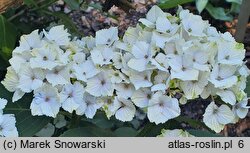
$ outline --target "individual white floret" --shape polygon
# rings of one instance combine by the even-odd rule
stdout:
[[[114,112],[116,119],[123,121],[123,122],[130,121],[134,118],[136,110],[135,106],[133,105],[132,101],[122,98],[118,97],[115,97],[113,105],[111,109],[112,112]]]
[[[133,84],[134,85],[136,90],[137,90],[142,87],[150,87],[152,86],[151,77],[152,71],[146,71],[142,72],[131,72],[131,74],[129,76],[130,80]]]
[[[243,100],[239,102],[234,105],[232,110],[234,114],[235,118],[234,120],[237,121],[240,119],[238,118],[242,119],[246,117],[249,110],[250,106],[248,106],[248,98],[246,97],[245,96]]]
[[[229,103],[231,105],[235,105],[236,101],[236,97],[233,91],[229,90],[221,90],[215,93],[220,96],[220,97],[225,103]]]
[[[60,100],[59,98],[59,94],[56,88],[55,88],[50,85],[46,84],[34,91],[34,97],[33,99],[30,107],[32,115],[37,115],[39,116],[44,115],[49,116],[55,118],[58,113],[61,106]]]
[[[52,70],[55,67],[59,65],[59,64],[56,60],[56,59],[58,55],[58,50],[52,46],[48,44],[46,44],[41,48],[33,50],[32,54],[34,57],[30,59],[30,62],[31,68],[39,68]]]
[[[213,67],[212,73],[211,71],[210,78],[208,80],[217,88],[228,88],[232,86],[237,83],[237,79],[238,80],[236,75],[234,75],[236,71],[236,66],[227,65],[219,64],[221,65],[217,64]]]
[[[83,64],[75,65],[73,67],[74,73],[77,79],[82,81],[87,82],[87,79],[89,79],[93,77],[100,72],[96,67],[92,61],[90,60],[88,60],[82,63]]]
[[[109,96],[113,95],[113,93],[114,89],[113,84],[110,79],[107,73],[103,72],[100,72],[100,73],[88,80],[87,83],[86,91],[90,94],[97,97],[102,96]]]
[[[0,137],[18,137],[18,133],[17,129],[15,125],[16,124],[16,120],[13,114],[3,114],[5,115],[0,114]]]
[[[35,90],[43,85],[43,82],[45,78],[45,72],[41,69],[31,69],[31,67],[27,65],[23,65],[20,70],[21,70],[19,76],[20,76],[20,80],[18,86],[23,92],[28,93],[34,90]]]
[[[84,88],[82,84],[78,82],[73,83],[75,84],[69,84],[65,85],[60,93],[60,101],[62,104],[62,108],[67,111],[71,113],[78,108],[81,104],[81,103],[85,103],[83,99],[84,92]]]
[[[234,115],[230,108],[226,105],[222,105],[219,107],[214,103],[216,102],[211,102],[207,107],[203,116],[203,122],[211,129],[217,133],[218,133],[223,129],[225,125],[232,122],[234,118]]]
[[[151,88],[151,91],[164,91],[168,89],[169,87],[170,79],[171,81],[170,74],[168,72],[160,71],[158,71],[158,73],[154,78],[154,84]]]
[[[18,100],[22,98],[25,93],[26,92],[21,91],[18,87],[19,81],[19,77],[17,73],[16,73],[12,67],[8,67],[7,69],[7,73],[4,80],[1,82],[8,91],[13,92],[14,92],[14,94],[12,98],[12,102],[18,101]]]
[[[13,52],[14,53],[20,53],[29,52],[33,49],[36,48],[40,48],[42,45],[41,37],[38,32],[40,31],[38,30],[34,30],[34,31],[27,35],[22,35],[19,42],[19,46],[14,49]]]
[[[135,91],[135,89],[133,85],[132,84],[124,83],[117,83],[119,84],[115,84],[114,88],[115,88],[117,96],[121,97],[126,99],[131,98],[131,97]]]
[[[180,109],[178,101],[176,98],[172,98],[162,94],[161,92],[158,92],[154,94],[152,98],[149,102],[148,110],[147,115],[150,122],[153,122],[157,124],[162,123],[164,123],[170,119],[174,118],[180,115]]]
[[[240,43],[226,42],[219,42],[218,45],[218,63],[232,65],[241,65],[243,62],[244,57],[245,59],[245,52],[244,45],[238,44]]]
[[[135,43],[132,48],[132,53],[134,57],[135,58],[130,59],[128,63],[128,66],[133,69],[137,71],[141,72],[147,69],[147,65],[151,59],[152,57],[151,51],[150,49],[150,45],[148,43],[141,41],[139,41]]]
[[[105,65],[113,63],[111,61],[114,55],[113,49],[105,45],[101,45],[103,46],[98,46],[94,48],[91,52],[91,56],[92,60],[94,63],[94,64],[98,64],[102,66]]]
[[[180,86],[183,91],[186,98],[189,99],[194,99],[199,97],[199,96],[203,91],[205,87],[208,83],[208,80],[207,80],[209,76],[209,73],[207,72],[203,72],[201,73],[200,71],[199,75],[198,80],[186,81],[182,81],[180,82]]]
[[[87,93],[85,93],[84,96],[84,100],[86,104],[87,107],[86,108],[84,112],[86,117],[89,118],[93,118],[95,115],[98,109],[101,108],[102,104],[97,102],[97,101],[96,97],[93,96]],[[75,111],[78,112],[78,111],[79,110]]]
[[[153,95],[153,92],[148,88],[140,88],[140,89],[135,91],[132,96],[131,99],[134,104],[138,107],[143,108],[148,107],[149,103],[149,99],[150,101]]]
[[[0,115],[4,114],[3,113],[3,110],[7,104],[8,101],[6,99],[0,98]]]
[[[49,32],[46,32],[44,29],[43,32],[45,36],[49,41],[53,41],[54,42],[58,45],[63,46],[67,46],[69,44],[70,38],[69,39],[70,34],[69,34],[67,29],[64,29],[64,25],[58,25],[60,26],[55,26],[50,29]]]
[[[20,71],[21,66],[29,64],[30,60],[30,58],[32,58],[31,52],[24,52],[20,54],[17,54],[13,53],[12,57],[9,61],[9,62],[14,70],[15,70],[15,72],[19,73]]]
[[[114,43],[115,41],[119,40],[118,35],[118,31],[117,27],[112,27],[108,29],[103,29],[96,32],[96,45],[110,45]]]
[[[69,68],[67,67],[62,66],[58,66],[51,70],[48,70],[46,76],[47,81],[52,84],[52,86],[60,85],[64,85],[70,83],[70,77]]]
[[[186,55],[182,55],[184,56],[176,56],[170,59],[169,60],[169,64],[171,68],[171,77],[172,79],[176,78],[184,81],[193,80],[198,80],[199,71],[193,68],[193,60],[192,56]]]
[[[143,18],[139,19],[139,22],[143,22],[141,23],[148,27],[150,28],[154,28],[158,17],[166,17],[165,13],[157,6],[156,5],[154,6],[150,9],[146,15],[146,18]]]

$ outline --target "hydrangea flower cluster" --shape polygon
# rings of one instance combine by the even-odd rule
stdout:
[[[246,87],[246,78],[250,73],[244,62],[245,52],[243,44],[237,43],[229,33],[221,33],[200,17],[180,8],[176,16],[163,12],[158,6],[153,6],[136,27],[129,27],[122,38],[118,38],[118,29],[114,27],[97,31],[95,37],[84,37],[80,39],[75,38],[71,39],[71,35],[61,26],[52,27],[49,31],[43,30],[40,34],[37,29],[30,34],[21,36],[20,44],[13,52],[13,56],[10,60],[11,65],[2,84],[10,91],[14,92],[13,103],[27,93],[33,92],[34,96],[30,106],[32,115],[45,115],[55,118],[61,108],[71,113],[75,111],[77,115],[84,115],[88,118],[93,118],[98,110],[104,110],[108,118],[113,116],[122,121],[132,121],[138,109],[145,111],[150,122],[163,123],[181,114],[180,104],[184,104],[189,100],[195,99],[200,97],[204,99],[211,97],[213,101],[206,109],[203,120],[207,126],[216,132],[220,132],[227,123],[236,123],[239,118],[244,118],[248,112],[247,95],[244,91]],[[214,100],[217,96],[225,103],[218,107]]]
[[[18,132],[16,126],[15,127],[16,120],[13,114],[3,114],[3,110],[5,107],[7,103],[7,100],[5,99],[0,98],[0,137],[16,137],[18,136]]]

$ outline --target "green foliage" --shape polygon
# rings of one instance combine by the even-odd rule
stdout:
[[[9,102],[4,110],[5,113],[14,114],[15,114],[16,120],[16,124],[19,134],[19,136],[33,136],[39,131],[46,125],[51,121],[51,118],[43,116],[33,116],[31,115],[30,104],[33,98],[31,94],[25,96],[20,100],[14,103],[10,103],[11,99],[11,98],[13,94],[7,91],[2,84],[0,84],[0,88],[1,98],[4,98],[8,100]]]
[[[186,131],[188,132],[192,135],[198,137],[222,137],[222,135],[216,134],[206,131],[202,130],[197,130],[191,129]]]
[[[199,12],[200,13],[204,10],[208,2],[208,0],[196,0],[196,5],[197,9]]]
[[[239,9],[242,2],[242,0],[225,0],[222,2],[222,1],[204,0],[159,0],[159,6],[164,9],[168,9],[171,8],[188,3],[195,2],[196,7],[199,13],[201,13],[205,10],[207,10],[210,15],[214,18],[219,20],[230,21],[233,19],[232,14],[233,13],[239,13]],[[217,3],[223,3],[222,7],[217,7],[218,4]],[[231,3],[231,7],[229,8],[227,8],[227,4],[230,3]]]
[[[111,131],[91,126],[93,127],[82,127],[70,129],[65,132],[61,135],[59,136],[64,137],[110,137],[115,136]]]
[[[115,135],[119,137],[135,137],[138,133],[136,130],[130,127],[120,127],[122,128],[118,128],[118,129],[114,131]]]
[[[230,21],[234,18],[229,14],[227,16],[227,13],[226,13],[224,8],[220,7],[215,7],[210,4],[209,3],[206,7],[206,9],[210,14],[213,18],[221,20]]]
[[[162,9],[166,9],[175,7],[179,5],[181,5],[187,3],[193,2],[196,0],[160,0],[160,4],[159,5]]]
[[[4,60],[5,58],[6,62],[11,56],[12,51],[14,48],[16,43],[17,33],[16,29],[14,25],[8,21],[6,19],[4,16],[0,15],[0,47],[0,54]]]

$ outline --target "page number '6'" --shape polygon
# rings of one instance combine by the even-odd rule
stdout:
[[[243,148],[244,146],[244,141],[243,140],[239,140],[238,142],[238,146],[239,148]]]

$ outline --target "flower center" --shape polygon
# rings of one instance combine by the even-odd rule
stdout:
[[[150,56],[146,55],[144,57],[145,59],[149,59],[147,58]]]
[[[49,96],[48,98],[47,96],[45,99],[45,102],[49,102],[50,100]]]
[[[151,94],[147,94],[147,99],[151,99]]]
[[[45,55],[43,58],[43,61],[47,61],[48,59],[47,55],[46,57]]]
[[[103,85],[107,82],[105,80],[101,80],[101,85]]]

